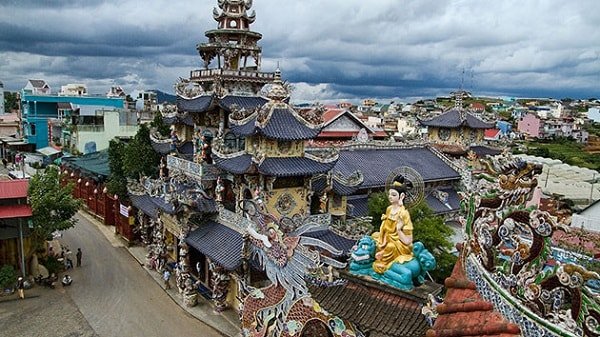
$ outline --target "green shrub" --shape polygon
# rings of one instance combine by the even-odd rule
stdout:
[[[3,289],[12,288],[15,284],[17,280],[17,273],[13,267],[14,266],[8,265],[3,265],[0,269],[0,287]]]
[[[56,257],[52,256],[48,256],[45,258],[40,260],[40,264],[41,264],[46,267],[49,273],[52,274],[52,273],[57,274],[64,268],[64,264],[59,261]]]

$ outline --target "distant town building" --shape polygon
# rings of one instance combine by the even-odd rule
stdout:
[[[523,117],[519,120],[517,130],[522,134],[528,135],[530,137],[538,138],[542,133],[542,128],[543,124],[538,116],[532,113],[528,113]]]
[[[46,95],[50,94],[51,90],[50,86],[43,80],[28,80],[28,82],[24,88],[22,90],[23,94],[40,95]]]
[[[59,96],[84,96],[88,94],[87,86],[84,84],[66,84],[68,85],[61,86],[61,89],[59,93]]]
[[[97,151],[104,147],[108,147],[108,141],[115,136],[133,136],[137,130],[137,127],[129,129],[125,126],[132,125],[127,121],[132,119],[135,126],[136,115],[128,116],[124,109],[124,98],[111,98],[100,96],[66,95],[52,95],[44,80],[30,80],[21,93],[21,100],[22,122],[25,142],[38,149],[53,145],[84,153]],[[104,125],[108,120],[110,126]],[[109,122],[116,119],[117,123]]]

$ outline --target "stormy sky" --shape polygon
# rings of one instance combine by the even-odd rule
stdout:
[[[526,97],[587,98],[600,97],[600,31],[598,18],[600,3],[596,0],[519,0],[489,1],[467,0],[362,0],[255,0],[253,6],[257,19],[250,29],[262,33],[263,71],[273,71],[279,62],[283,78],[294,85],[293,101],[334,100],[372,98],[388,99],[445,95],[460,87],[479,95]],[[114,84],[120,85],[128,92],[144,89],[159,89],[173,94],[173,85],[179,77],[188,78],[190,70],[202,68],[195,44],[206,42],[205,31],[217,27],[211,12],[217,0],[102,0],[0,0],[0,79],[7,90],[19,90],[31,79],[45,79],[55,91],[67,83],[86,83],[91,93],[104,93]]]

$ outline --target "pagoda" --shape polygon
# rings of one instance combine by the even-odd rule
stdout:
[[[205,92],[214,92],[221,96],[228,93],[248,93],[257,94],[263,86],[273,80],[273,73],[260,73],[261,55],[262,48],[257,43],[263,37],[260,33],[250,30],[250,26],[255,20],[255,11],[248,12],[252,6],[252,0],[218,0],[219,9],[214,8],[213,17],[218,22],[217,29],[210,30],[205,33],[208,42],[198,44],[197,48],[204,64],[204,69],[191,71],[190,80],[200,86]],[[216,68],[209,67],[216,64]]]
[[[236,184],[238,200],[261,198],[265,203],[266,211],[277,216],[292,216],[296,214],[303,216],[309,215],[310,180],[312,176],[330,171],[336,163],[338,156],[336,152],[330,149],[313,152],[305,152],[305,141],[316,137],[323,128],[318,115],[301,115],[285,102],[290,95],[286,86],[282,81],[280,70],[276,69],[274,81],[266,91],[266,95],[269,101],[259,109],[252,111],[237,108],[229,117],[230,132],[244,139],[245,149],[233,152],[226,144],[226,139],[216,143],[212,152],[214,161],[217,167],[236,176],[239,183]]]

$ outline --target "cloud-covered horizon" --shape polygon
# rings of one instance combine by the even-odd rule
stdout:
[[[319,1],[255,0],[253,5],[257,18],[251,29],[262,34],[262,71],[273,71],[279,63],[284,79],[292,83],[295,89],[291,99],[298,101],[361,99],[369,97],[383,99],[445,95],[461,86],[477,95],[529,97],[587,98],[600,96],[600,31],[597,27],[597,15],[600,5],[596,0],[583,0],[574,2],[522,0],[511,0],[496,2],[469,0],[376,1],[340,0]],[[206,42],[205,31],[217,27],[211,13],[218,1],[206,0],[201,2],[156,0],[142,3],[131,0],[45,0],[5,0],[0,2],[0,78],[6,90],[19,90],[31,79],[45,79],[55,91],[67,83],[85,83],[91,93],[105,93],[113,84],[120,85],[127,91],[158,89],[172,94],[174,81],[203,66],[195,44]]]

